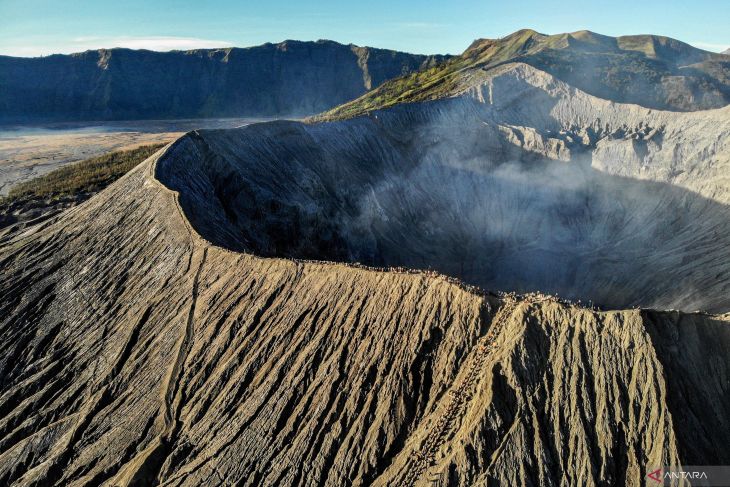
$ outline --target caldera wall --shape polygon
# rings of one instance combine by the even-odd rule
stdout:
[[[198,233],[224,247],[265,255],[356,262],[372,265],[434,269],[488,289],[549,292],[610,307],[645,306],[666,308],[724,310],[730,308],[730,256],[728,207],[724,203],[666,182],[620,176],[592,168],[592,158],[607,138],[581,141],[578,135],[497,123],[494,108],[465,97],[407,107],[348,121],[313,124],[282,122],[258,124],[234,130],[193,132],[176,143],[158,164],[157,175],[163,183],[181,193],[181,204]]]

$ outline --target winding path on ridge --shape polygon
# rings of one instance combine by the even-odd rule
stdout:
[[[420,449],[413,452],[413,463],[406,476],[405,485],[410,487],[414,485],[429,467],[433,465],[437,454],[456,426],[458,418],[462,416],[467,405],[473,396],[486,359],[495,348],[494,340],[499,335],[514,312],[518,304],[515,298],[508,295],[494,317],[493,322],[487,334],[478,341],[468,362],[465,376],[456,388],[452,388],[449,393],[449,401],[424,440]]]

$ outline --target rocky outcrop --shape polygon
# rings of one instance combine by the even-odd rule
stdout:
[[[441,61],[445,57],[416,55],[394,51],[340,44],[329,41],[306,42],[287,41],[258,47],[166,52],[137,51],[125,49],[100,50],[68,55],[56,55],[39,58],[14,58],[0,55],[0,122],[28,122],[52,120],[105,120],[261,116],[297,116],[313,114],[352,99],[389,79]]]
[[[599,312],[540,296],[484,295],[438,275],[259,257],[225,250],[203,240],[189,223],[176,195],[154,177],[154,157],[95,197],[56,220],[4,236],[0,250],[0,328],[2,332],[0,416],[0,479],[4,485],[427,485],[469,485],[486,481],[524,485],[641,485],[649,467],[705,459],[727,464],[730,361],[725,351],[730,344],[730,317],[640,310]],[[172,149],[164,156],[193,171]]]
[[[489,72],[478,71],[466,76],[455,92],[455,97],[477,99],[492,123],[531,127],[523,138],[528,141],[536,138],[535,132],[552,147],[537,150],[552,159],[569,159],[564,148],[571,148],[574,156],[588,153],[592,167],[602,172],[637,179],[658,181],[689,189],[719,202],[730,204],[730,107],[682,114],[675,112],[646,109],[637,105],[616,103],[592,96],[544,72],[523,64],[508,64]]]

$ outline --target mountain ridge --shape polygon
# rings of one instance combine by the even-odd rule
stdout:
[[[321,115],[318,119],[333,119],[362,115],[369,111],[404,103],[437,99],[454,95],[465,74],[481,70],[497,69],[501,64],[519,62],[528,64],[597,97],[617,102],[637,104],[648,108],[685,111],[719,108],[730,103],[730,67],[725,56],[695,48],[686,43],[663,36],[643,35],[612,37],[585,31],[552,35],[545,35],[530,29],[524,29],[499,39],[476,39],[462,54],[441,64],[385,83],[377,89]]]
[[[388,79],[441,61],[445,56],[413,55],[392,50],[346,45],[326,40],[312,42],[287,40],[276,44],[270,43],[248,48],[225,48],[162,52],[121,48],[93,50],[67,55],[55,55],[39,58],[18,58],[0,55],[0,123],[64,120],[99,120],[257,116],[298,116],[312,114],[356,97]]]
[[[299,44],[331,45],[374,50],[383,51],[395,54],[409,54],[415,56],[441,58],[447,58],[452,56],[447,54],[428,54],[410,53],[393,49],[368,46],[363,46],[353,43],[344,43],[329,39],[319,39],[311,41],[291,38],[276,42],[266,42],[252,46],[226,46],[211,48],[200,48],[160,50],[141,48],[115,47],[106,47],[86,49],[67,53],[54,53],[37,56],[17,56],[0,54],[0,58],[27,59],[40,59],[52,57],[72,56],[73,57],[96,52],[98,53],[110,51],[125,51],[142,52],[165,53],[169,52],[178,53],[189,53],[222,51],[249,50],[260,48],[274,47],[278,49],[285,49],[288,45]]]

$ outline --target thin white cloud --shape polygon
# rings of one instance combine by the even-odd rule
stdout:
[[[2,50],[2,54],[29,57],[56,54],[65,54],[97,49],[118,47],[134,49],[146,49],[156,51],[184,50],[212,48],[231,47],[233,43],[223,40],[215,40],[190,37],[156,36],[137,37],[131,36],[109,37],[87,36],[79,36],[64,43],[49,45],[41,45],[5,46]]]
[[[136,49],[145,49],[161,51],[194,49],[201,48],[208,48],[229,47],[233,45],[230,41],[214,40],[195,38],[177,37],[153,36],[151,37],[125,37],[88,39],[82,42],[87,45],[94,45],[95,47],[120,47]]]
[[[717,52],[722,52],[730,48],[730,44],[713,43],[699,42],[691,42],[690,44],[701,49]]]

